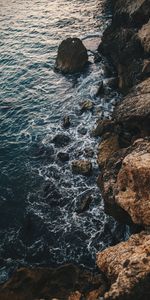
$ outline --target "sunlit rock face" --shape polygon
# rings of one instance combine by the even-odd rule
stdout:
[[[63,41],[60,45],[58,49],[58,53],[57,55],[55,67],[64,73],[75,73],[83,70],[88,61],[88,56],[87,51],[81,40],[77,38],[67,38],[67,39]]]
[[[98,266],[104,273],[109,279],[111,283],[110,290],[104,294],[104,299],[109,299],[130,300],[128,299],[137,300],[143,299],[148,300],[150,296],[150,291],[149,287],[150,281],[150,235],[145,232],[142,232],[139,234],[132,235],[130,239],[115,246],[109,248],[97,254],[97,262]]]
[[[98,184],[101,188],[105,203],[105,210],[119,221],[130,224],[131,220],[135,223],[144,226],[150,225],[150,144],[149,139],[138,139],[133,145],[125,149],[125,148],[119,150],[112,154],[104,168],[101,176],[99,177]]]
[[[116,186],[117,194],[115,198],[117,203],[126,211],[128,212],[132,219],[134,223],[141,224],[145,226],[150,226],[150,143],[147,141],[137,141],[137,147],[129,154],[125,157],[122,163],[122,166],[118,174]]]

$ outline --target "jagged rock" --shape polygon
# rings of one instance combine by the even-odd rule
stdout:
[[[131,224],[131,217],[134,222],[139,223],[143,225],[149,224],[149,217],[150,213],[149,202],[149,196],[150,192],[149,183],[150,178],[149,171],[150,167],[149,160],[149,151],[150,143],[148,139],[143,140],[141,139],[134,143],[131,147],[118,150],[114,154],[110,156],[103,170],[101,175],[98,180],[98,185],[100,186],[103,198],[104,198],[105,210],[107,213],[113,216],[120,222]],[[145,204],[147,208],[145,212],[142,211],[145,210]],[[122,199],[122,205],[119,204]],[[147,166],[144,166],[146,162]],[[122,187],[124,182],[124,188]],[[124,189],[124,195],[122,194]],[[128,165],[126,165],[128,161]]]
[[[63,121],[63,122],[62,126],[67,129],[68,128],[69,128],[71,124],[70,121],[70,117],[68,116],[64,116]]]
[[[81,113],[82,113],[89,110],[92,110],[94,106],[94,103],[90,100],[86,100],[82,103],[81,104],[81,111],[80,109]]]
[[[82,196],[81,201],[79,207],[76,211],[78,214],[82,213],[89,209],[89,207],[92,201],[93,200],[91,195],[87,195],[83,197]]]
[[[116,203],[126,211],[131,217],[134,223],[139,224],[146,226],[150,226],[150,142],[146,141],[138,140],[134,145],[135,149],[123,159],[121,168],[118,174],[115,189],[117,190],[115,198]]]
[[[92,163],[90,161],[86,160],[75,160],[77,161],[73,161],[72,164],[72,170],[74,173],[83,175],[87,176],[91,175],[92,171]]]
[[[131,236],[130,239],[115,246],[107,248],[107,249],[97,254],[97,265],[104,273],[110,281],[111,285],[109,291],[104,294],[104,299],[111,300],[148,300],[150,297],[150,288],[149,290],[150,282],[150,235],[145,232],[140,233]]]
[[[138,132],[139,132],[139,136],[148,135],[150,134],[150,78],[148,78],[133,88],[130,92],[117,107],[116,107],[113,115],[116,122],[121,123],[125,126],[131,130],[132,128]]]
[[[103,167],[107,162],[110,157],[118,150],[119,150],[118,134],[111,134],[99,144],[97,156],[97,161],[99,165],[99,166]]]
[[[101,81],[98,88],[96,95],[96,97],[100,96],[104,94],[104,89],[105,91],[103,81]]]
[[[69,161],[69,154],[66,152],[59,152],[57,155],[58,159],[63,162]]]
[[[13,274],[12,278],[5,283],[0,286],[0,300],[27,300],[44,299],[48,300],[57,299],[65,299],[63,300],[72,299],[80,299],[79,296],[80,294],[86,300],[90,292],[101,286],[101,294],[105,292],[107,288],[107,285],[103,279],[101,273],[93,275],[92,272],[80,269],[74,265],[68,264],[55,269],[47,268],[38,268],[40,267],[32,268],[23,268],[19,269]],[[75,295],[79,298],[71,298]]]
[[[53,143],[56,145],[54,146],[58,148],[67,146],[70,142],[71,140],[69,136],[64,134],[58,134],[53,138],[52,143]]]
[[[56,64],[55,66],[56,68],[64,73],[73,73],[81,71],[84,68],[88,61],[88,56],[87,51],[81,40],[77,38],[67,38],[67,39],[63,41],[60,45],[58,49],[58,52],[56,60]]]
[[[100,137],[104,134],[108,132],[113,132],[114,130],[114,128],[115,122],[111,120],[107,119],[103,120],[99,120],[96,127],[93,131],[93,133],[92,131],[94,137]]]
[[[130,26],[141,27],[141,25],[147,22],[148,22],[150,14],[150,4],[149,0],[125,0],[127,1],[121,0],[112,0],[113,6],[113,21],[117,26],[120,25],[125,25]]]
[[[138,37],[139,39],[141,44],[144,51],[144,53],[149,54],[150,54],[150,20],[147,24],[143,25],[141,29],[140,29],[138,33]],[[149,2],[149,17],[150,15],[150,0]]]
[[[142,80],[142,72],[144,64],[145,59],[148,59],[150,54],[150,21],[146,25],[140,14],[143,15],[143,7],[147,16],[150,15],[150,4],[149,0],[145,0],[127,1],[123,4],[122,0],[116,2],[114,6],[114,18],[112,23],[106,30],[102,39],[102,42],[99,47],[99,51],[110,59],[115,67],[118,74],[118,84],[119,88],[126,92],[134,85],[138,83],[140,78]],[[135,29],[131,24],[127,22],[122,27],[122,24],[118,24],[118,20],[124,23],[125,19],[129,20],[134,22],[132,17],[139,16],[139,20],[137,28],[141,20],[141,27],[143,23],[144,25],[140,30],[139,28]],[[147,78],[150,74],[145,72],[144,76]]]

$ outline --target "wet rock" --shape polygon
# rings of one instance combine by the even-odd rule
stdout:
[[[109,132],[113,132],[114,130],[115,122],[111,120],[107,119],[103,120],[99,120],[96,127],[93,131],[92,133],[94,137],[100,137],[104,134]]]
[[[85,157],[90,158],[92,158],[94,156],[94,152],[92,148],[86,148],[85,147],[84,152]]]
[[[97,156],[97,161],[100,167],[104,166],[112,155],[117,151],[118,151],[120,147],[119,146],[118,135],[114,134],[112,134],[105,139],[99,144]]]
[[[87,131],[88,130],[84,127],[79,127],[78,129],[78,133],[80,133],[82,135],[86,135]]]
[[[66,129],[68,129],[69,128],[71,124],[70,121],[70,117],[68,116],[64,116],[62,126]]]
[[[70,142],[71,140],[69,136],[67,135],[62,134],[58,134],[53,138],[52,143],[53,143],[56,145],[54,146],[58,148],[67,146]]]
[[[88,61],[88,56],[87,51],[81,40],[77,38],[67,38],[67,39],[63,41],[60,45],[58,49],[58,52],[56,60],[56,64],[55,66],[56,68],[64,73],[73,73],[78,72],[83,70]]]
[[[150,177],[148,169],[150,168],[149,163],[149,139],[141,140],[136,141],[131,147],[121,149],[113,153],[109,158],[103,169],[98,181],[98,185],[100,186],[103,198],[104,198],[105,211],[109,214],[113,216],[120,222],[131,224],[134,222],[142,225],[149,224],[150,217],[149,198],[149,183]]]
[[[59,152],[57,155],[58,159],[63,162],[69,161],[69,154],[66,152]]]
[[[72,169],[73,173],[79,174],[87,176],[91,175],[92,171],[92,163],[90,161],[86,160],[75,160],[77,161],[73,161],[72,164]]]
[[[94,108],[94,103],[90,100],[86,100],[82,103],[81,104],[81,111],[80,109],[81,113],[82,113],[86,111],[91,110]]]
[[[44,198],[48,204],[49,203],[51,205],[55,206],[60,204],[61,194],[58,189],[53,182],[49,181],[50,182],[47,182],[43,190],[43,194]]]
[[[101,81],[98,88],[96,95],[96,97],[100,96],[104,94],[104,86],[103,81]]]
[[[83,197],[82,196],[79,207],[76,211],[78,214],[82,213],[89,209],[89,207],[92,201],[92,196],[91,195],[87,195]]]
[[[63,299],[68,300],[79,299],[80,294],[82,298],[86,299],[91,291],[101,287],[101,293],[106,291],[107,287],[100,273],[94,274],[93,273],[79,268],[72,264],[68,264],[55,269],[47,268],[38,268],[40,267],[32,268],[23,268],[19,269],[13,274],[12,278],[5,283],[0,286],[0,299],[5,300],[27,300],[44,299],[48,300],[57,299]]]
[[[149,278],[150,270],[150,235],[145,232],[141,232],[141,233],[133,235],[126,242],[122,242],[115,246],[107,248],[107,249],[97,254],[97,265],[104,273],[110,281],[111,285],[109,290],[104,294],[104,299],[116,300],[120,300],[124,299],[127,300],[131,299],[136,300],[142,300],[140,299],[148,300],[150,297],[150,291],[149,287],[150,283],[150,276]]]
[[[112,89],[117,89],[118,87],[118,77],[113,77],[109,78],[106,82],[106,86],[110,87]]]

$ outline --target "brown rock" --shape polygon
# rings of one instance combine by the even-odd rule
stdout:
[[[91,175],[92,171],[92,163],[90,161],[86,160],[76,160],[72,162],[72,171],[77,174],[85,175],[86,176]]]
[[[113,132],[115,123],[114,121],[107,119],[103,120],[99,120],[96,127],[93,131],[93,135],[96,137],[100,137],[104,134],[108,132]]]
[[[73,73],[81,71],[87,63],[88,61],[88,56],[87,51],[81,40],[77,38],[67,38],[67,39],[63,41],[60,45],[58,49],[58,52],[56,60],[56,64],[55,66],[56,68],[64,73]]]
[[[114,134],[112,134],[107,138],[105,139],[99,144],[97,157],[97,161],[99,165],[100,166],[104,166],[107,162],[110,157],[118,150],[119,150],[119,148],[118,135]]]
[[[93,274],[93,272],[87,271],[79,268],[71,264],[68,264],[56,269],[44,268],[35,267],[37,268],[22,268],[17,270],[12,277],[12,278],[5,283],[0,285],[0,300],[38,300],[43,299],[50,300],[54,299],[67,300],[69,297],[69,300],[79,300],[81,296],[86,296],[92,291],[100,287],[101,291],[105,292],[107,287],[100,273]]]
[[[143,225],[148,226],[150,225],[150,142],[143,142],[137,141],[137,147],[129,154],[123,159],[122,166],[118,174],[117,178],[116,187],[117,193],[115,197],[116,203],[126,211],[128,212],[132,219],[134,223]]]
[[[94,103],[90,100],[86,100],[82,103],[81,104],[81,113],[86,112],[84,111],[92,110],[94,106]]]
[[[79,291],[76,291],[70,295],[68,299],[69,300],[80,300],[82,295],[81,294]]]
[[[114,217],[120,222],[131,224],[131,219],[137,223],[144,224],[148,224],[149,222],[149,197],[150,190],[149,189],[149,167],[149,151],[150,143],[148,139],[141,139],[134,143],[132,146],[125,149],[121,149],[116,152],[110,157],[102,171],[102,175],[98,178],[98,185],[100,186],[103,198],[104,198],[105,211]],[[145,200],[147,204],[146,212],[142,212],[145,207]],[[136,221],[138,217],[138,212],[141,213],[138,222]],[[131,201],[132,213],[128,203]],[[147,166],[145,166],[145,162],[147,162]],[[120,201],[123,203],[120,206]],[[127,200],[127,194],[129,198]],[[147,160],[144,162],[145,158]]]
[[[144,53],[149,54],[150,54],[150,20],[147,24],[143,25],[143,27],[139,30],[138,35],[138,37],[140,41],[144,51]],[[149,4],[150,6],[150,2],[149,0]]]
[[[127,1],[121,0],[112,0],[113,6],[114,16],[113,18],[115,23],[117,24],[124,25],[128,25],[140,27],[143,24],[147,22],[148,22],[150,13],[150,4],[149,0],[125,0]]]
[[[149,135],[150,133],[150,78],[148,78],[133,88],[130,92],[116,108],[114,112],[114,117],[116,122],[121,123],[125,126],[131,129],[132,128],[137,129],[140,133],[141,131],[140,136],[144,135]]]
[[[150,283],[150,276],[149,278],[150,270],[150,235],[145,232],[142,232],[139,234],[132,235],[128,241],[120,243],[116,246],[110,247],[100,253],[97,254],[97,265],[104,273],[108,278],[110,280],[111,284],[109,291],[104,294],[104,299],[114,300],[142,300],[148,300],[150,297],[150,291],[149,287]]]

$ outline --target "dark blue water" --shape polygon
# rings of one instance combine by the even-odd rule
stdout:
[[[112,219],[105,215],[103,208],[103,202],[96,184],[96,178],[99,172],[96,162],[96,154],[98,141],[91,137],[91,132],[100,117],[109,117],[118,98],[116,93],[108,89],[108,99],[95,97],[101,79],[107,80],[104,76],[104,62],[94,63],[94,55],[89,51],[89,59],[91,63],[84,73],[65,77],[58,73],[54,72],[54,65],[59,43],[67,37],[74,36],[82,38],[88,48],[95,52],[103,31],[111,18],[107,10],[104,14],[103,1],[90,0],[85,1],[71,0],[45,0],[41,1],[33,0],[1,0],[0,9],[0,159],[0,259],[1,281],[5,280],[14,268],[23,265],[45,265],[54,266],[71,261],[90,267],[94,265],[96,252],[113,243],[116,236],[117,228],[119,228],[119,239],[123,236],[124,229],[119,227]],[[80,158],[86,158],[86,148],[94,149],[94,155],[91,159],[93,166],[93,176],[87,178],[77,175],[73,175],[71,169],[71,161]],[[60,148],[55,147],[52,141],[57,133],[67,134],[71,140],[67,146]],[[82,214],[76,213],[82,197],[87,194],[91,194],[93,199],[88,210]],[[93,112],[86,112],[80,116],[79,111],[81,102],[88,99],[92,100],[95,104]],[[57,155],[59,151],[67,151],[70,156],[69,162],[63,163],[58,160]],[[62,126],[62,120],[64,115],[69,115],[71,120],[71,128],[64,130]]]

